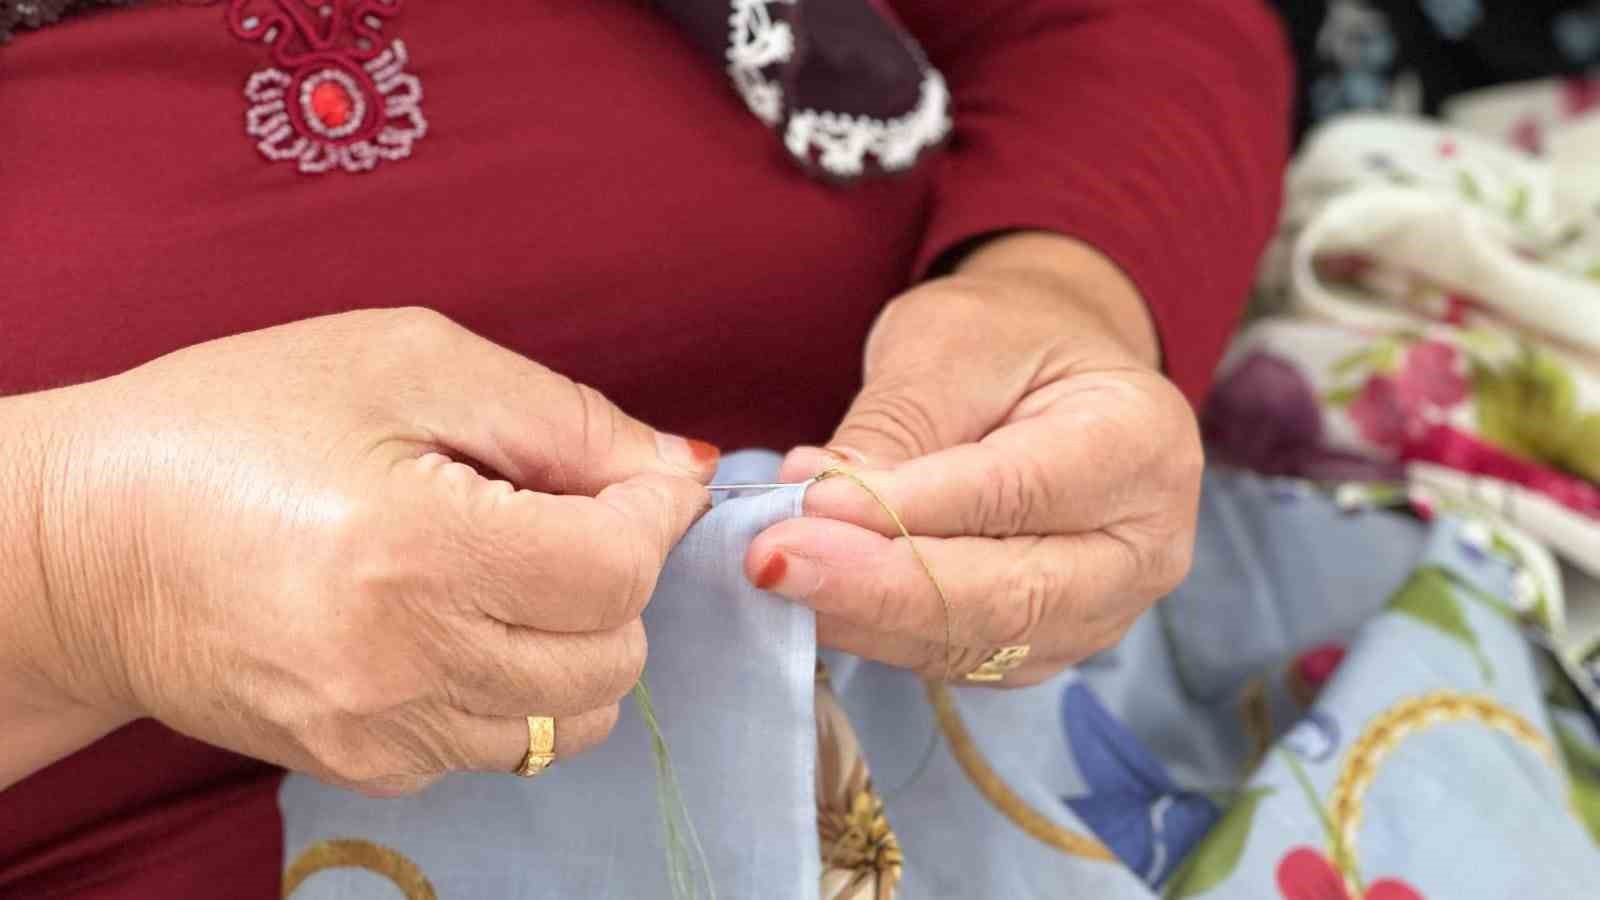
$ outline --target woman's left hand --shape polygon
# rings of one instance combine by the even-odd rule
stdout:
[[[949,613],[888,515],[857,485],[842,477],[817,482],[806,492],[805,516],[777,524],[752,542],[745,565],[752,582],[814,608],[821,643],[932,677],[962,677],[1001,647],[1029,644],[1030,654],[1001,684],[1030,685],[1116,642],[1137,617],[1184,578],[1191,556],[1203,458],[1195,417],[1180,391],[1159,373],[1156,335],[1136,289],[1109,261],[1081,243],[1042,234],[1020,234],[991,241],[969,257],[956,274],[919,285],[885,307],[866,345],[864,387],[827,448],[797,448],[785,460],[781,477],[793,482],[840,464],[861,477],[899,514],[948,596]],[[952,639],[947,671],[946,627]]]

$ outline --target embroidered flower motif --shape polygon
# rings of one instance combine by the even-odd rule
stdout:
[[[1353,896],[1339,871],[1326,857],[1311,848],[1301,847],[1291,851],[1280,861],[1276,874],[1279,890],[1285,900],[1423,900],[1422,895],[1404,882],[1394,879],[1382,879],[1368,886],[1360,897]]]
[[[864,755],[849,720],[828,683],[820,662],[815,698],[818,744],[816,778],[817,818],[822,867],[820,893],[821,900],[895,900],[903,866],[903,853],[885,815],[882,799],[874,789]]]
[[[371,171],[381,161],[407,158],[428,127],[421,111],[422,87],[417,77],[404,71],[409,58],[402,41],[381,45],[382,21],[398,13],[402,0],[328,0],[314,11],[300,0],[233,0],[227,17],[236,36],[268,44],[275,66],[255,72],[247,81],[244,94],[251,104],[245,115],[247,133],[257,140],[257,149],[269,160],[295,161],[300,172],[314,174],[340,169],[349,172]]]

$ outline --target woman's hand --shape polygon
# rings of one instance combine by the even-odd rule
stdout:
[[[715,467],[715,449],[658,432],[624,415],[603,397],[425,311],[387,309],[316,319],[191,347],[111,379],[36,397],[51,404],[49,454],[42,456],[38,544],[43,586],[24,627],[26,660],[0,688],[25,686],[36,705],[95,710],[110,724],[146,715],[207,741],[370,793],[407,793],[452,770],[512,771],[527,749],[526,715],[555,716],[558,760],[605,738],[645,662],[646,640],[639,619],[667,553],[709,502],[702,485]]]
[[[1180,581],[1189,566],[1203,459],[1196,422],[1182,394],[1159,373],[1155,334],[1136,290],[1107,260],[1078,243],[1038,233],[997,239],[973,255],[957,274],[912,289],[885,308],[866,345],[864,387],[827,449],[797,448],[784,463],[784,480],[799,480],[841,463],[862,477],[899,513],[949,597],[953,676],[969,673],[1001,646],[1028,644],[1032,652],[1003,684],[1032,684],[1116,642],[1138,616]],[[803,517],[782,523],[757,536],[745,562],[752,582],[815,608],[822,643],[936,678],[945,675],[946,609],[887,515],[855,483],[831,478],[809,488]]]

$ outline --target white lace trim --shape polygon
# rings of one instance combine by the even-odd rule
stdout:
[[[903,115],[889,120],[808,109],[791,112],[784,133],[785,146],[796,158],[815,161],[824,171],[842,178],[862,175],[869,155],[887,172],[910,168],[922,150],[941,141],[951,129],[948,89],[940,73],[930,68],[923,74],[917,106]],[[797,0],[731,0],[729,47],[726,53],[730,78],[754,115],[770,127],[781,122],[784,101],[782,84],[764,74],[766,67],[790,61],[794,52],[794,35],[788,23],[773,20],[768,7]]]
[[[771,65],[790,61],[794,52],[794,35],[788,23],[773,20],[768,11],[768,5],[780,3],[792,4],[796,0],[731,0],[729,47],[726,54],[730,76],[752,112],[768,126],[776,126],[781,116],[783,88],[775,81],[766,77],[762,70]]]

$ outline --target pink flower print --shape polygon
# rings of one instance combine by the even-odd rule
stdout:
[[[1509,138],[1514,145],[1532,154],[1542,155],[1544,146],[1544,129],[1540,120],[1536,116],[1530,115],[1524,117],[1515,124],[1510,131]]]
[[[1463,402],[1469,394],[1468,379],[1459,371],[1457,350],[1451,345],[1436,341],[1421,341],[1414,345],[1409,352],[1398,380],[1398,390],[1407,400],[1433,406],[1448,408]]]
[[[1406,444],[1408,436],[1426,427],[1425,414],[1431,411],[1448,409],[1462,403],[1469,396],[1470,384],[1458,365],[1459,353],[1453,346],[1437,341],[1419,341],[1409,350],[1399,371],[1394,375],[1377,374],[1370,377],[1350,403],[1348,413],[1364,437],[1378,447],[1398,449]]]
[[[1563,104],[1563,112],[1566,118],[1576,118],[1600,106],[1600,78],[1591,78],[1575,77],[1564,81],[1561,88]]]
[[[1369,379],[1351,402],[1347,410],[1363,437],[1379,447],[1397,449],[1404,445],[1407,431],[1407,409],[1402,403],[1401,393],[1395,378],[1376,374]]]

